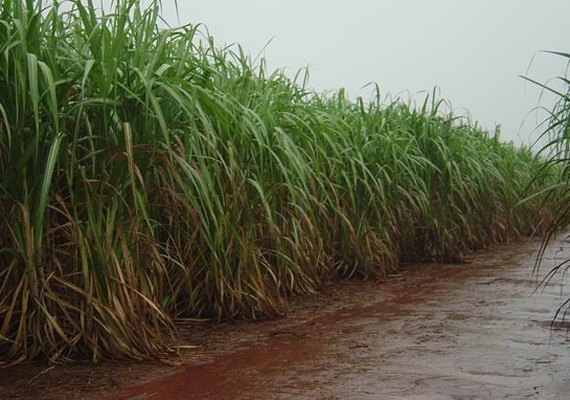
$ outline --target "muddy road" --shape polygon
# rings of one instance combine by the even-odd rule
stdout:
[[[324,312],[310,313],[268,328],[260,325],[257,340],[237,350],[217,356],[212,362],[189,366],[168,377],[127,389],[106,399],[464,399],[532,398],[545,399],[570,399],[570,343],[566,324],[557,322],[551,330],[551,320],[565,289],[559,276],[543,291],[533,293],[537,284],[531,273],[536,247],[536,243],[508,247],[474,256],[467,265],[422,265],[408,270],[384,287],[365,287],[370,293],[362,293],[357,285],[352,285],[352,304]],[[550,251],[542,269],[543,273],[556,262],[570,257],[569,244],[561,242]]]
[[[116,368],[115,386],[106,389],[110,394],[92,391],[90,397],[108,400],[131,399],[464,399],[570,399],[570,336],[565,323],[550,324],[554,313],[570,290],[558,275],[544,291],[534,292],[538,281],[531,274],[538,242],[512,245],[473,255],[466,264],[444,265],[429,264],[406,267],[386,284],[370,282],[349,282],[329,288],[319,295],[300,299],[291,316],[282,320],[257,323],[242,323],[205,328],[201,335],[190,335],[197,347],[186,354],[186,367],[148,366],[146,373],[137,368],[126,373],[123,367]],[[557,262],[570,258],[570,243],[559,242],[549,250],[539,277]],[[34,384],[41,385],[42,379],[50,379],[49,372]],[[148,382],[131,386],[138,378]],[[77,396],[87,397],[86,387]],[[65,399],[65,390],[58,395]]]

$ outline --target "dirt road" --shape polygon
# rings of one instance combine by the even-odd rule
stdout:
[[[422,265],[408,268],[385,285],[352,283],[337,288],[337,293],[321,295],[324,311],[316,304],[313,309],[284,320],[239,326],[227,349],[205,361],[199,360],[169,376],[117,392],[105,400],[132,399],[437,399],[570,399],[570,342],[566,324],[558,323],[551,329],[551,319],[566,290],[558,276],[543,292],[532,293],[538,283],[531,275],[537,243],[508,246],[473,256],[466,265]],[[557,261],[570,258],[570,244],[560,242],[549,251],[540,276]]]

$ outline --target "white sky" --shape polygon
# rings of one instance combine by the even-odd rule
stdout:
[[[299,68],[309,66],[311,87],[319,91],[344,87],[353,95],[367,95],[370,90],[360,88],[370,82],[378,83],[383,94],[408,96],[439,86],[442,97],[450,100],[456,113],[467,114],[492,131],[497,123],[502,125],[503,139],[528,144],[538,136],[533,130],[537,117],[529,117],[521,128],[524,119],[538,103],[539,90],[518,76],[526,75],[541,81],[565,73],[565,63],[557,57],[537,52],[541,50],[570,51],[570,0],[287,0],[178,0],[180,20],[177,19],[173,0],[163,0],[163,16],[174,26],[186,23],[204,23],[219,45],[237,43],[253,56],[262,51],[271,70],[284,67],[292,78]],[[263,51],[264,46],[271,40],[269,46]]]

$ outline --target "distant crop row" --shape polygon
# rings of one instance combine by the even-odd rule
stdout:
[[[256,318],[284,313],[289,295],[314,291],[324,282],[338,276],[383,277],[401,262],[460,259],[463,252],[535,233],[550,210],[542,192],[556,176],[536,178],[544,163],[528,150],[506,144],[473,124],[443,112],[440,101],[431,97],[418,107],[401,102],[351,100],[341,91],[326,95],[312,92],[279,72],[268,73],[262,63],[255,64],[237,47],[220,49],[195,26],[159,30],[159,2],[142,8],[137,0],[118,0],[114,10],[106,15],[87,1],[67,1],[68,11],[51,6],[42,11],[40,1],[0,0],[0,362],[6,363],[36,358],[52,359],[120,357],[149,358],[162,354],[173,342],[176,318]]]

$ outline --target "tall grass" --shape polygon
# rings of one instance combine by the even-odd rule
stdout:
[[[528,150],[501,143],[498,137],[444,111],[441,100],[428,96],[422,105],[383,101],[378,93],[371,102],[351,101],[342,90],[326,96],[307,90],[305,85],[253,62],[238,48],[222,48],[195,26],[159,30],[159,0],[142,9],[137,0],[118,0],[111,12],[97,11],[91,1],[70,0],[64,12],[58,2],[44,10],[40,1],[0,0],[0,299],[0,362],[8,363],[43,357],[55,361],[80,358],[123,357],[157,357],[172,348],[176,317],[257,318],[285,313],[289,295],[314,291],[326,280],[340,276],[382,277],[401,262],[457,259],[462,252],[527,235],[538,229],[548,212],[539,195],[517,207],[524,187],[537,194],[549,183],[532,179],[544,164]]]
[[[562,229],[567,229],[570,224],[570,77],[568,68],[570,67],[570,53],[560,52],[547,52],[554,56],[559,57],[567,63],[566,74],[557,77],[549,82],[544,83],[525,77],[529,81],[541,88],[546,94],[553,95],[556,100],[555,104],[550,109],[546,109],[548,116],[538,128],[543,130],[537,142],[542,144],[538,152],[547,161],[543,170],[555,169],[560,177],[547,188],[544,201],[548,201],[553,207],[552,218],[548,221],[544,232],[542,245],[538,255],[535,271],[539,268],[548,246],[559,234]],[[541,284],[548,284],[557,273],[567,273],[570,268],[570,260],[564,260],[546,273]],[[566,318],[570,308],[570,297],[557,310],[554,320],[559,316]],[[542,179],[543,174],[539,173],[536,179]]]

